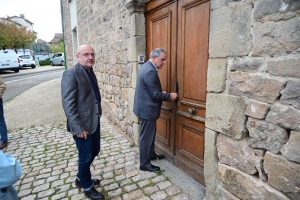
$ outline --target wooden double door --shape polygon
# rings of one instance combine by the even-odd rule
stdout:
[[[169,92],[179,92],[179,97],[177,101],[163,102],[160,118],[157,121],[156,149],[159,153],[163,153],[167,159],[199,181],[200,183],[205,184],[203,172],[204,162],[204,137],[205,127],[206,91],[208,56],[209,22],[210,2],[201,0],[153,0],[148,2],[146,7],[147,51],[147,56],[155,47],[162,47],[168,52],[166,65],[158,72],[163,90]]]

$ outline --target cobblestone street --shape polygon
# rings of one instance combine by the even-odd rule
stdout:
[[[9,144],[7,148],[3,149],[5,153],[11,154],[17,158],[21,164],[23,172],[21,178],[14,186],[18,193],[20,199],[25,200],[33,200],[37,199],[48,200],[86,199],[83,193],[82,189],[78,189],[75,185],[75,179],[77,171],[77,150],[71,134],[66,131],[65,122],[60,123],[48,124],[40,126],[32,126],[12,131],[9,134]],[[106,199],[117,200],[144,199],[142,200],[153,199],[176,199],[180,200],[189,199],[187,195],[178,187],[171,182],[169,178],[164,175],[164,169],[158,173],[143,172],[139,170],[139,156],[128,139],[111,126],[103,116],[101,119],[101,151],[98,157],[94,161],[91,167],[92,176],[101,180],[101,184],[95,187],[105,195]]]

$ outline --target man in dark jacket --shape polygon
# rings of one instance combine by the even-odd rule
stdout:
[[[139,150],[140,148],[140,170],[147,171],[157,171],[161,169],[159,167],[151,164],[151,159],[163,159],[164,155],[160,155],[155,152],[154,148],[154,144],[156,132],[156,121],[159,117],[162,103],[162,101],[168,101],[177,99],[178,95],[177,93],[168,93],[162,90],[160,80],[158,74],[158,70],[162,68],[166,61],[166,51],[161,48],[157,48],[152,50],[150,54],[150,60],[141,66],[138,73],[135,93],[134,102],[134,108],[133,110],[136,116],[140,118],[140,126],[141,128]]]

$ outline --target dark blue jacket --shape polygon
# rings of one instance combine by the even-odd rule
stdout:
[[[170,101],[170,93],[163,93],[162,90],[160,80],[155,66],[149,61],[148,61],[142,65],[138,72],[136,87],[134,101],[134,106],[133,111],[138,118],[149,120],[155,120],[159,119],[162,101]]]

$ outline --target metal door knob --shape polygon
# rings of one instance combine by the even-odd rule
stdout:
[[[194,108],[190,108],[189,107],[188,112],[193,115],[194,114],[195,114],[196,109]]]

